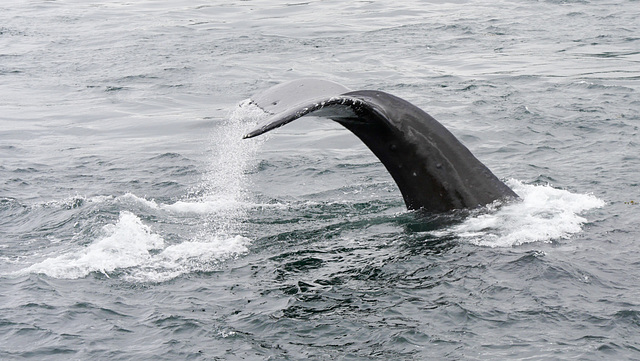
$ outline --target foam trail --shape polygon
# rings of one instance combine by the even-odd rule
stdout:
[[[131,193],[127,193],[121,196],[110,198],[119,203],[129,204],[136,204],[144,207],[150,210],[164,210],[176,214],[207,215],[214,219],[220,215],[217,214],[229,211],[234,211],[238,209],[259,208],[282,208],[287,206],[283,204],[271,204],[257,203],[246,200],[240,201],[234,201],[224,197],[217,199],[210,199],[210,196],[205,196],[206,200],[202,199],[191,201],[178,201],[170,204],[158,203],[154,200],[150,200],[143,197],[139,197]]]
[[[226,260],[248,253],[248,246],[252,240],[242,236],[237,235],[229,238],[217,238],[211,239],[205,242],[189,241],[173,245],[166,247],[163,251],[152,258],[152,262],[147,266],[138,267],[123,278],[132,281],[157,282],[161,282],[175,278],[185,274],[196,272],[209,272],[219,269],[220,263]]]
[[[506,183],[521,197],[522,201],[505,205],[492,212],[470,217],[460,224],[443,231],[432,232],[435,236],[453,235],[477,245],[492,247],[509,247],[532,242],[549,242],[559,239],[565,239],[582,230],[582,225],[588,221],[579,214],[587,210],[604,206],[604,202],[593,195],[572,193],[565,190],[556,189],[548,185],[526,185],[516,180],[511,180]]]

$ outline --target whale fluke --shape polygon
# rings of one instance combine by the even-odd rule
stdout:
[[[277,85],[251,98],[252,102],[272,115],[266,122],[244,136],[249,139],[284,125],[306,115],[326,117],[339,123],[356,135],[379,158],[391,175],[401,191],[407,208],[411,210],[421,209],[430,212],[442,212],[454,209],[473,208],[491,203],[497,200],[509,200],[519,198],[510,188],[501,181],[483,164],[445,127],[421,109],[403,99],[381,91],[367,90],[352,91],[341,85],[330,81],[314,79],[303,79]]]

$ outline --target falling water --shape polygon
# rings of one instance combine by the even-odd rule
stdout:
[[[238,233],[241,222],[245,217],[249,199],[246,191],[248,182],[247,173],[255,164],[253,160],[261,144],[261,140],[253,141],[242,140],[243,135],[256,126],[259,121],[265,118],[266,113],[247,100],[240,103],[231,113],[228,118],[212,131],[210,143],[210,162],[209,167],[203,175],[203,181],[204,195],[202,199],[203,205],[211,211],[206,215],[206,221],[203,231],[214,237],[228,237]]]

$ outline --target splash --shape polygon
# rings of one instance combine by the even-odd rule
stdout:
[[[602,207],[605,203],[593,195],[585,194],[577,194],[564,190],[556,189],[548,185],[526,185],[516,180],[510,180],[506,183],[522,198],[522,202],[517,202],[503,206],[489,213],[470,217],[460,224],[444,231],[432,232],[436,236],[452,235],[477,245],[491,247],[509,247],[534,242],[549,242],[559,239],[565,239],[582,230],[582,225],[588,221],[579,214],[590,209]]]
[[[117,273],[125,280],[159,282],[169,280],[184,274],[199,271],[213,271],[225,260],[247,253],[250,240],[241,236],[235,236],[228,239],[214,239],[207,242],[188,241],[178,244],[166,246],[162,237],[156,234],[135,215],[124,210],[115,224],[106,225],[103,229],[104,236],[86,247],[59,256],[46,259],[14,273],[16,275],[39,273],[55,278],[74,279],[85,277],[94,272],[100,273],[108,277]]]
[[[216,212],[214,217],[208,217],[204,232],[216,236],[229,236],[239,232],[239,226],[242,219],[246,218],[246,207],[242,206],[247,202],[248,196],[246,192],[247,186],[247,173],[251,166],[262,141],[248,142],[241,138],[260,121],[266,117],[266,113],[248,100],[245,100],[235,109],[221,126],[214,130],[211,143],[211,162],[208,170],[203,177],[204,197],[195,204],[180,203],[173,205],[173,209],[182,210],[186,209],[199,210],[205,209],[214,210],[223,209],[225,212]]]
[[[57,278],[81,278],[94,271],[106,274],[120,268],[134,267],[149,260],[151,256],[149,251],[162,247],[164,243],[161,237],[152,233],[149,227],[143,224],[138,217],[129,212],[122,212],[118,221],[115,225],[107,225],[103,229],[106,236],[91,244],[84,249],[44,260],[18,272],[21,273],[40,273]]]
[[[201,197],[168,204],[161,203],[128,193],[120,196],[108,196],[87,198],[76,196],[60,202],[52,202],[45,205],[51,207],[78,208],[90,202],[101,208],[114,206],[122,210],[116,223],[103,226],[102,235],[85,247],[68,250],[64,254],[50,257],[14,273],[18,274],[38,273],[57,278],[75,279],[85,277],[94,272],[110,277],[117,276],[130,281],[157,282],[166,281],[187,273],[212,271],[218,269],[222,261],[247,253],[251,240],[242,236],[240,227],[251,204],[246,193],[248,171],[252,165],[261,141],[243,141],[241,137],[267,115],[262,110],[245,100],[212,132],[210,148],[210,165],[203,176]],[[194,214],[202,219],[196,222],[197,230],[189,232],[191,238],[178,244],[165,245],[165,240],[151,228],[155,225],[149,221],[144,223],[134,212],[151,212],[165,223],[183,222],[173,216],[177,214]]]

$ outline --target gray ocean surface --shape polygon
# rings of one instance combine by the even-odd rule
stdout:
[[[640,360],[640,19],[639,0],[600,1],[466,0],[326,1],[151,1],[9,0],[0,5],[0,360]],[[333,121],[309,116],[257,139],[241,140],[241,136],[267,117],[245,99],[284,81],[309,77],[333,80],[353,89],[384,90],[418,105],[451,130],[476,156],[520,195],[522,202],[428,217],[407,211],[395,183],[375,156],[354,136]]]

